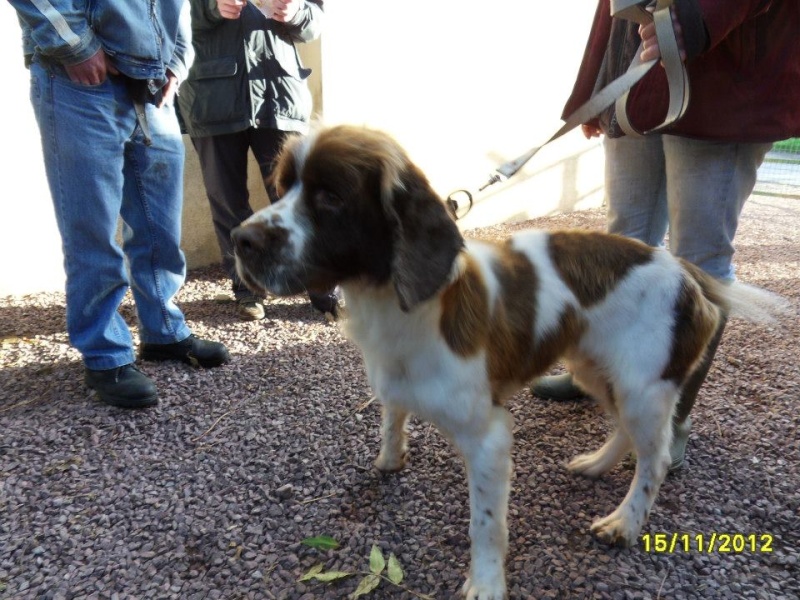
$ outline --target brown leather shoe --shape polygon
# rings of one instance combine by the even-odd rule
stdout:
[[[265,318],[265,314],[264,299],[252,296],[250,297],[245,297],[237,300],[237,313],[240,318],[244,320],[260,320]]]

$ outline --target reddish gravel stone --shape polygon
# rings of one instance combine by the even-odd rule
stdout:
[[[79,355],[66,344],[63,293],[0,298],[0,599],[71,598],[280,599],[343,598],[355,589],[360,576],[329,585],[296,580],[315,565],[352,572],[366,570],[372,544],[400,558],[407,588],[441,599],[456,596],[469,558],[467,493],[462,462],[442,436],[427,424],[412,421],[409,469],[388,477],[371,470],[379,442],[379,405],[362,406],[371,398],[358,351],[301,298],[271,300],[265,322],[238,322],[232,305],[213,300],[229,287],[219,267],[192,272],[178,299],[196,334],[227,342],[234,359],[229,365],[205,372],[178,363],[146,364],[141,368],[158,382],[161,404],[151,411],[127,412],[101,405],[84,390]],[[667,477],[644,533],[769,535],[773,546],[740,553],[652,552],[607,547],[589,535],[591,520],[612,510],[626,493],[632,473],[630,460],[596,482],[572,478],[562,465],[575,454],[598,446],[607,426],[589,402],[543,402],[522,391],[508,404],[515,420],[515,469],[510,510],[509,590],[512,598],[799,598],[800,516],[800,320],[793,318],[781,328],[766,329],[731,321],[697,407],[684,469]],[[800,202],[790,199],[753,197],[747,205],[737,241],[738,277],[800,302]],[[603,211],[586,211],[470,232],[498,239],[526,226],[603,228]],[[331,535],[342,545],[337,550],[319,551],[300,544],[304,537]],[[384,583],[370,598],[405,599],[413,596]],[[121,312],[134,325],[134,308],[129,296]]]

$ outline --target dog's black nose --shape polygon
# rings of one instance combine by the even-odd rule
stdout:
[[[235,227],[231,233],[231,239],[235,246],[237,253],[241,255],[249,253],[257,252],[263,249],[265,242],[265,237],[261,227],[249,225]]]

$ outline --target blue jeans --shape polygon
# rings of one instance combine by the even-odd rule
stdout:
[[[85,365],[91,369],[110,369],[135,361],[131,331],[117,309],[130,286],[136,304],[140,342],[170,343],[186,339],[190,334],[183,315],[172,299],[185,279],[185,258],[180,248],[184,147],[173,107],[145,105],[153,144],[146,146],[125,81],[113,75],[97,87],[74,84],[58,69],[49,70],[36,63],[31,65],[31,99],[40,130],[46,171],[62,242],[66,279],[67,327],[71,343],[82,354]],[[122,248],[116,240],[118,218],[122,219]]]
[[[608,231],[640,240],[652,246],[663,246],[668,231],[670,252],[698,266],[716,278],[730,281],[734,279],[733,242],[741,211],[755,184],[757,171],[772,143],[738,143],[705,141],[668,135],[652,135],[644,137],[604,138],[606,198],[608,209]]]

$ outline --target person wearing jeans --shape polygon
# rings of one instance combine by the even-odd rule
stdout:
[[[800,3],[792,0],[675,0],[670,10],[678,47],[687,70],[690,90],[688,108],[681,118],[662,132],[640,136],[625,135],[613,106],[582,126],[586,138],[604,135],[607,226],[609,232],[631,237],[653,246],[663,246],[668,233],[670,251],[724,282],[734,280],[734,241],[740,214],[755,185],[757,170],[774,141],[800,135],[800,35]],[[600,0],[574,88],[564,110],[565,117],[627,69],[641,44],[641,61],[661,58],[654,24],[640,25],[611,17],[609,0]],[[664,70],[657,64],[631,91],[626,107],[628,119],[636,130],[644,133],[663,122],[669,96]],[[673,422],[674,437],[671,452],[674,469],[682,464],[691,424],[690,411],[706,377],[724,329],[724,322],[712,341],[704,361],[684,385]],[[537,379],[530,390],[538,396],[560,400],[584,396],[568,374]]]
[[[161,1],[153,7],[100,0],[94,3],[91,27],[88,12],[74,11],[72,2],[54,0],[32,3],[12,0],[22,25],[25,56],[30,69],[32,104],[40,131],[45,167],[61,238],[66,276],[67,327],[71,344],[82,354],[86,382],[106,404],[127,408],[141,408],[157,404],[156,384],[136,367],[133,334],[117,309],[130,288],[137,310],[140,356],[142,360],[178,360],[205,367],[219,366],[230,359],[224,345],[194,337],[174,299],[184,281],[186,265],[180,245],[183,188],[184,146],[172,103],[179,78],[185,77],[192,51],[187,38],[188,13],[180,0]],[[122,245],[117,242],[118,219],[122,224]]]
[[[742,208],[755,187],[757,171],[772,143],[727,143],[657,134],[641,137],[604,137],[607,226],[609,232],[634,238],[653,246],[663,246],[668,230],[670,251],[698,266],[716,278],[727,281],[735,280],[733,242]]]

